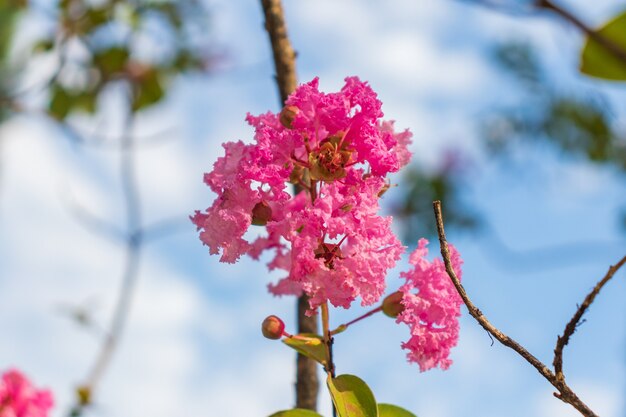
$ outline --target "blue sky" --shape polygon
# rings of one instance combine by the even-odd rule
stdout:
[[[442,151],[451,147],[470,154],[476,167],[469,172],[464,197],[483,212],[507,248],[488,236],[477,237],[462,233],[448,235],[465,258],[464,283],[471,297],[492,322],[549,364],[556,337],[586,293],[623,254],[626,245],[616,223],[617,209],[625,204],[623,179],[611,170],[568,159],[543,148],[519,148],[512,167],[484,157],[474,128],[476,118],[518,92],[485,58],[489,43],[522,38],[536,44],[554,75],[554,86],[569,91],[596,89],[613,96],[623,125],[623,87],[583,78],[576,71],[580,35],[564,23],[544,17],[511,17],[458,1],[387,1],[286,1],[288,25],[299,56],[298,69],[302,82],[319,75],[322,88],[330,92],[342,86],[344,76],[359,75],[379,93],[386,116],[414,133],[415,162],[434,167]],[[93,415],[125,417],[189,415],[264,416],[293,405],[294,358],[285,346],[261,338],[258,325],[267,314],[279,314],[294,329],[293,300],[270,297],[264,286],[278,276],[266,274],[263,265],[246,260],[234,265],[222,265],[201,245],[191,225],[186,231],[149,244],[143,254],[140,281],[126,334],[100,390]],[[0,368],[17,365],[36,381],[53,389],[59,402],[54,415],[61,416],[71,398],[71,387],[82,379],[99,343],[93,333],[79,328],[59,312],[69,304],[89,304],[98,322],[106,324],[115,297],[124,253],[119,246],[82,228],[68,209],[73,201],[102,216],[124,223],[115,152],[73,146],[41,118],[21,116],[2,127],[2,176],[0,190]],[[187,77],[178,81],[165,104],[141,116],[137,130],[144,132],[173,127],[172,140],[140,150],[138,166],[145,222],[173,216],[183,219],[194,210],[209,206],[213,197],[201,180],[220,152],[221,141],[251,140],[252,130],[243,121],[245,114],[278,109],[271,57],[258,1],[212,1],[211,33],[228,54],[225,67],[207,77]],[[408,338],[408,330],[381,316],[356,326],[335,340],[338,372],[357,374],[367,381],[380,401],[398,403],[421,417],[573,416],[578,414],[552,397],[550,385],[516,355],[491,340],[463,309],[461,336],[450,370],[423,373],[406,362],[399,343]],[[606,288],[565,351],[565,370],[569,383],[603,417],[626,416],[626,337],[625,274],[622,270]],[[567,4],[596,25],[620,9],[617,3],[606,0],[589,5],[582,1]],[[360,311],[332,312],[336,325],[358,315]],[[388,278],[390,291],[397,287],[404,262]],[[321,396],[321,413],[330,416],[328,396]]]

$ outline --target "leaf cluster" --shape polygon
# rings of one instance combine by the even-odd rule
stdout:
[[[153,106],[163,99],[171,79],[180,73],[205,70],[208,66],[208,58],[197,44],[193,23],[206,25],[206,12],[196,0],[131,1],[111,0],[96,2],[85,0],[60,0],[52,13],[48,13],[52,20],[52,30],[32,45],[32,57],[34,61],[43,56],[54,56],[59,64],[48,84],[49,98],[47,106],[48,112],[58,120],[63,120],[73,112],[96,113],[101,94],[112,86],[122,84],[129,94],[131,111],[136,112]]]

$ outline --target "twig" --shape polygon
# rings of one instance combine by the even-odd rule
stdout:
[[[332,351],[333,338],[331,332],[329,328],[329,313],[328,302],[324,302],[320,307],[321,311],[321,315],[323,334],[323,339],[326,349],[326,363],[325,370],[329,378],[335,378],[335,368],[333,358],[333,349]],[[333,400],[332,405],[332,409],[333,417],[337,417],[337,411]]]
[[[589,37],[608,50],[616,58],[626,65],[626,50],[608,38],[602,35],[583,22],[576,16],[567,10],[549,0],[536,0],[535,4],[538,8],[547,10],[553,12],[572,24],[583,32]]]
[[[99,217],[95,214],[75,201],[71,200],[67,202],[68,209],[71,213],[83,227],[96,234],[104,236],[118,243],[126,241],[127,237],[127,234],[107,219]]]
[[[445,265],[446,271],[468,309],[470,314],[483,328],[497,339],[502,344],[510,348],[516,352],[529,363],[547,380],[559,391],[553,395],[558,398],[574,407],[585,417],[598,417],[587,405],[582,402],[566,383],[564,379],[559,380],[553,372],[544,364],[517,342],[492,325],[479,309],[473,304],[459,280],[451,264],[450,255],[446,240],[440,201],[435,201],[433,204],[441,252]]]
[[[576,330],[579,324],[582,324],[581,318],[588,309],[604,286],[626,262],[626,255],[617,264],[610,266],[610,267],[605,275],[595,286],[592,290],[585,298],[582,304],[578,307],[576,312],[565,328],[562,336],[558,336],[556,346],[554,352],[555,354],[553,362],[556,378],[560,380],[564,380],[564,377],[562,369],[563,365],[563,361],[562,357],[564,348],[568,343],[570,338]]]
[[[356,323],[377,313],[382,311],[383,309],[382,305],[377,307],[352,320],[346,323],[340,325],[335,329],[330,332],[331,336],[344,332],[347,328]]]
[[[282,106],[288,97],[297,87],[297,79],[295,59],[296,55],[288,36],[281,0],[261,0],[265,21],[265,28],[268,33],[271,44],[276,72],[276,79]],[[295,387],[296,393],[296,407],[317,411],[317,400],[319,388],[319,382],[316,362],[298,353],[297,358],[296,381]],[[298,332],[318,333],[318,324],[316,316],[306,316],[306,312],[309,308],[308,297],[302,296],[298,298],[297,310]],[[296,192],[301,191],[296,188]]]

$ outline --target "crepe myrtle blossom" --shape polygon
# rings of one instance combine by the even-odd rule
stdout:
[[[51,392],[47,390],[35,388],[27,378],[18,370],[13,369],[5,372],[0,379],[0,417],[47,417],[49,411],[53,405],[53,398]]]
[[[223,145],[225,154],[217,160],[211,172],[205,175],[204,181],[218,196],[206,211],[197,211],[191,218],[200,232],[200,238],[212,254],[221,254],[220,261],[234,263],[245,253],[257,259],[264,250],[274,252],[268,268],[286,271],[286,277],[268,288],[276,295],[305,293],[310,296],[311,312],[318,306],[328,301],[334,305],[348,308],[357,297],[361,297],[363,306],[377,302],[384,290],[386,271],[394,266],[405,249],[390,229],[391,218],[378,215],[378,198],[390,187],[385,175],[397,171],[409,162],[411,134],[408,130],[395,132],[393,122],[382,120],[381,103],[369,85],[355,77],[347,77],[340,92],[326,93],[319,91],[317,78],[298,87],[288,99],[283,110],[277,114],[269,112],[258,116],[248,115],[246,120],[255,130],[254,143],[230,142]],[[245,235],[252,224],[265,226],[267,234],[250,241]],[[303,191],[294,197],[289,192],[294,184]]]
[[[382,217],[377,214],[379,194],[386,184],[382,178],[371,176],[364,179],[362,170],[352,170],[344,179],[343,183],[334,182],[323,187],[314,203],[309,203],[306,195],[302,193],[292,200],[283,219],[267,225],[269,237],[262,245],[279,246],[281,238],[290,243],[289,259],[285,259],[284,251],[279,251],[269,266],[286,270],[289,275],[275,285],[268,286],[271,292],[278,295],[306,293],[310,298],[311,307],[315,308],[328,300],[334,305],[348,308],[353,300],[360,295],[363,305],[371,305],[379,300],[385,289],[386,270],[393,267],[405,249],[391,230],[391,217]]]
[[[408,350],[407,355],[408,361],[417,363],[423,372],[437,366],[444,370],[449,368],[452,362],[449,358],[450,349],[456,345],[459,337],[459,324],[460,308],[462,300],[446,272],[444,262],[438,258],[431,262],[426,259],[428,252],[426,239],[420,239],[417,248],[410,256],[409,262],[415,267],[411,270],[400,274],[407,281],[401,286],[403,310],[395,321],[405,323],[409,326],[411,335],[410,339],[402,344],[402,348]],[[462,272],[461,268],[463,261],[454,246],[449,245],[452,267],[460,280]]]

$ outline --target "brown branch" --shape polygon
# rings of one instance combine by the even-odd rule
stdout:
[[[554,352],[555,354],[553,362],[556,378],[560,380],[564,380],[564,377],[562,369],[563,365],[563,361],[562,357],[564,348],[568,343],[570,338],[576,330],[582,317],[594,301],[596,297],[604,286],[626,262],[626,255],[617,264],[610,266],[610,267],[605,275],[595,286],[592,290],[585,298],[583,302],[578,308],[576,312],[565,328],[562,336],[558,337]]]
[[[317,410],[317,400],[319,389],[319,381],[317,371],[317,363],[303,355],[297,353],[297,364],[295,390],[296,390],[296,408],[303,408],[313,410]],[[318,333],[318,323],[317,316],[308,317],[305,313],[310,308],[308,299],[305,295],[298,298],[297,307],[298,329],[299,333]]]
[[[510,348],[516,352],[529,363],[547,380],[559,391],[553,395],[558,398],[574,407],[585,417],[598,417],[587,405],[583,403],[565,382],[564,379],[559,380],[553,372],[544,364],[517,342],[502,332],[489,322],[489,321],[470,299],[455,273],[451,264],[450,255],[445,235],[441,205],[440,201],[433,202],[440,247],[442,256],[444,260],[446,271],[468,309],[471,316],[490,334],[494,337],[502,344]]]
[[[276,81],[278,86],[281,99],[282,106],[289,95],[294,91],[297,86],[297,80],[295,60],[296,54],[288,37],[283,8],[280,0],[261,0],[265,18],[265,28],[268,32],[272,48],[276,72]]]
[[[539,8],[553,12],[579,29],[592,39],[609,51],[616,58],[626,65],[626,50],[608,38],[604,36],[583,22],[576,16],[567,10],[549,0],[536,0],[535,5]]]
[[[280,0],[261,0],[265,21],[265,28],[268,33],[271,44],[276,73],[276,79],[282,107],[288,97],[297,87],[297,79],[295,59],[296,55],[288,36],[282,4]],[[319,382],[316,362],[301,354],[297,354],[296,381],[295,385],[296,395],[296,407],[317,411],[317,400],[319,388]],[[298,332],[318,333],[318,321],[316,316],[307,317],[305,313],[310,308],[307,296],[302,296],[298,299],[297,308]],[[296,192],[300,191],[297,186]]]

